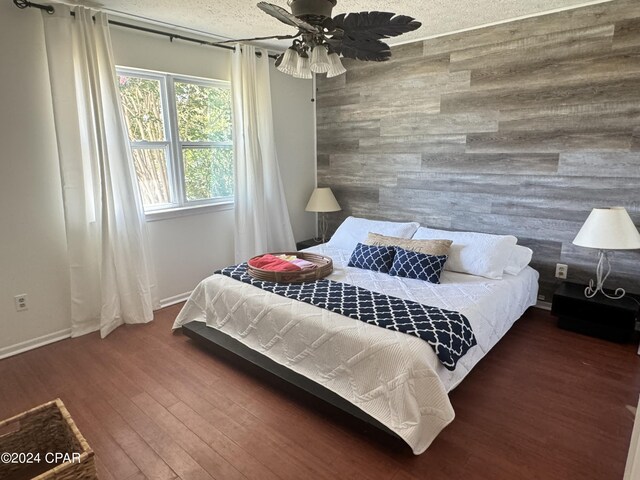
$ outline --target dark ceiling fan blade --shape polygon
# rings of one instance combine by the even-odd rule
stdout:
[[[261,10],[286,24],[292,26],[309,33],[318,33],[318,29],[312,25],[296,17],[286,10],[276,5],[265,2],[259,2],[257,5]]]
[[[327,40],[336,53],[341,55],[346,58],[350,58],[365,61],[387,61],[391,56],[391,51],[389,46],[385,43],[379,40],[354,40],[348,37],[340,38],[333,37]]]
[[[262,40],[275,39],[281,40],[292,39],[299,37],[302,34],[300,33],[293,35],[277,35],[273,36],[259,37],[239,39],[233,39],[219,42],[215,42],[215,44],[223,44],[239,42],[245,42]]]
[[[397,36],[418,29],[422,24],[411,17],[403,15],[396,15],[390,12],[381,12],[374,11],[370,12],[361,12],[357,13],[341,14],[333,18],[333,23],[336,30],[343,30],[343,37],[349,37],[354,40],[375,40]]]

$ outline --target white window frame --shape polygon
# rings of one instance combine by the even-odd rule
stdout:
[[[177,105],[175,93],[175,82],[188,83],[217,88],[230,89],[230,82],[183,75],[178,75],[141,69],[117,66],[116,74],[152,80],[159,82],[165,139],[164,141],[132,141],[128,139],[132,151],[136,149],[165,149],[170,197],[175,202],[144,207],[147,220],[157,220],[183,214],[201,213],[203,211],[233,209],[234,196],[220,197],[208,199],[189,201],[186,196],[183,153],[183,148],[234,148],[234,141],[216,142],[205,141],[201,142],[185,141],[180,140],[177,112]]]

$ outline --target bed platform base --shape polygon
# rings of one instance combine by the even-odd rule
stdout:
[[[282,379],[289,386],[294,394],[303,391],[346,413],[351,417],[356,419],[355,423],[362,427],[372,426],[390,436],[395,440],[399,440],[405,445],[398,435],[381,423],[346,400],[323,386],[281,365],[262,354],[251,349],[228,335],[208,326],[203,322],[193,321],[182,326],[182,332],[197,343],[220,356],[233,359],[234,365],[238,365],[238,357],[244,361],[245,366],[252,365],[258,367],[258,372],[266,372],[266,380]]]

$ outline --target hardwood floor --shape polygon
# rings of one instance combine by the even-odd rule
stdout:
[[[450,396],[457,416],[423,455],[415,456],[402,444],[353,422],[345,416],[303,394],[291,395],[279,382],[265,380],[249,368],[237,366],[202,349],[182,335],[171,335],[170,327],[180,305],[157,311],[155,322],[147,325],[121,327],[103,341],[95,334],[64,341],[0,361],[0,418],[5,418],[60,396],[96,453],[99,476],[102,480],[165,479],[395,479],[622,479],[634,418],[627,406],[636,406],[640,389],[640,360],[633,345],[619,345],[556,329],[554,319],[546,312],[532,308]]]

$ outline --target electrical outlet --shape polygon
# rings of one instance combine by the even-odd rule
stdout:
[[[15,296],[14,297],[15,307],[17,312],[28,310],[27,298],[27,294],[20,294]]]
[[[559,279],[566,279],[567,277],[568,269],[568,265],[566,264],[560,264],[559,262],[556,266],[555,277]]]

